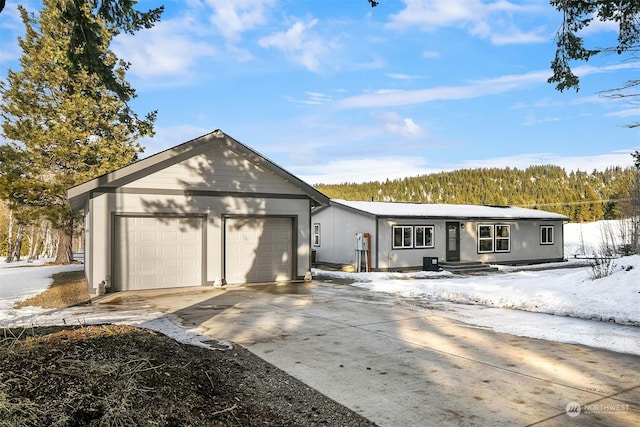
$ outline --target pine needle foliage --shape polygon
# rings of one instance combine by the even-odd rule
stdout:
[[[156,112],[151,112],[141,119],[126,104],[133,94],[132,90],[124,98],[106,86],[100,75],[74,63],[68,54],[74,35],[74,24],[66,19],[60,5],[61,0],[45,0],[39,17],[27,12],[23,7],[18,7],[27,32],[18,42],[23,51],[19,71],[9,70],[6,80],[0,83],[2,134],[9,142],[0,147],[0,197],[8,202],[10,208],[25,208],[39,210],[61,231],[56,262],[67,263],[72,261],[71,242],[73,219],[65,191],[70,187],[132,162],[143,149],[137,142],[141,136],[152,135]],[[112,39],[117,32],[102,18],[92,13],[90,2],[82,2],[82,12],[100,42],[93,58],[114,70],[120,86],[130,87],[124,78],[129,64],[119,60],[109,48]]]
[[[438,203],[484,205],[505,205],[526,207],[560,213],[577,222],[624,218],[634,186],[635,169],[615,167],[589,173],[580,170],[568,172],[559,166],[544,165],[529,167],[525,169],[511,168],[490,168],[464,169],[400,179],[361,183],[319,184],[314,187],[332,198],[351,200],[365,200],[424,203]]]

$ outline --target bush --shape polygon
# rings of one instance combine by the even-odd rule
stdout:
[[[604,246],[599,252],[593,252],[593,260],[591,264],[591,270],[589,275],[592,280],[599,279],[611,275],[616,267],[616,263],[615,263],[610,250]]]

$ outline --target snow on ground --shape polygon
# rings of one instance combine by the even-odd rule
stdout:
[[[640,255],[615,260],[618,265],[612,275],[596,280],[590,278],[590,267],[578,264],[579,268],[573,267],[577,263],[567,263],[565,267],[541,270],[540,266],[518,270],[510,268],[498,273],[464,276],[447,273],[432,274],[425,272],[413,274],[382,273],[378,272],[364,273],[322,272],[323,276],[355,280],[354,285],[377,292],[391,293],[410,298],[427,298],[431,300],[480,305],[607,321],[623,324],[640,325]]]
[[[52,283],[52,276],[57,273],[65,271],[75,271],[83,269],[83,265],[59,266],[49,266],[45,265],[49,258],[29,263],[24,261],[7,264],[4,260],[0,261],[0,327],[12,327],[25,328],[41,326],[71,324],[99,324],[103,323],[122,324],[130,324],[158,331],[183,343],[213,348],[227,347],[228,343],[222,341],[213,347],[206,343],[212,339],[201,334],[199,329],[185,329],[179,326],[163,313],[149,311],[143,308],[135,310],[120,310],[112,312],[103,312],[94,310],[89,306],[83,306],[49,310],[37,307],[14,308],[14,304],[45,291]]]
[[[571,258],[568,262],[529,267],[501,267],[499,272],[485,275],[455,275],[445,272],[392,273],[351,273],[322,271],[322,275],[353,280],[355,285],[372,291],[397,295],[409,303],[424,301],[447,305],[447,309],[438,314],[501,332],[537,338],[576,343],[640,355],[640,255],[618,258],[612,275],[592,281],[588,262],[578,257],[590,256],[599,251],[603,240],[615,238],[618,221],[602,221],[595,223],[565,225],[565,255]],[[54,267],[20,263],[6,264],[0,261],[0,327],[13,326],[23,327],[80,322],[84,324],[99,323],[123,323],[134,324],[160,331],[182,342],[201,345],[209,339],[200,335],[198,329],[184,330],[164,314],[151,312],[142,308],[132,311],[97,312],[90,307],[77,307],[61,310],[46,310],[39,308],[14,309],[13,303],[45,290],[51,282],[51,276],[57,272],[81,269],[83,266]]]
[[[538,338],[577,343],[640,355],[640,254],[614,260],[613,274],[593,281],[589,261],[583,258],[600,252],[603,240],[617,245],[619,221],[601,221],[594,223],[564,225],[565,255],[571,257],[568,262],[541,265],[521,267],[500,267],[500,272],[484,275],[456,275],[446,272],[391,273],[356,273],[313,271],[324,276],[354,280],[354,285],[376,292],[395,294],[406,299],[456,303],[455,309],[442,315],[501,332]]]

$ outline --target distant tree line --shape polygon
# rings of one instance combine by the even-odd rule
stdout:
[[[464,169],[400,179],[361,183],[321,184],[314,186],[320,191],[332,198],[350,200],[364,200],[425,203],[434,203],[512,206],[518,206],[560,213],[568,216],[572,222],[587,222],[608,219],[618,219],[633,216],[634,202],[636,196],[637,168],[610,167],[602,171],[594,170],[590,173],[578,170],[569,172],[558,166],[544,165],[525,168],[492,168]]]

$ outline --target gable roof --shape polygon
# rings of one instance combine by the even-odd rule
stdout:
[[[163,151],[68,189],[67,194],[72,210],[77,211],[84,207],[92,192],[101,190],[106,191],[125,185],[140,178],[178,163],[207,150],[214,144],[221,145],[242,155],[255,164],[275,174],[284,180],[294,185],[311,199],[316,206],[329,205],[329,198],[311,186],[285,170],[254,150],[234,139],[218,129],[210,133]]]
[[[453,204],[430,204],[383,202],[349,201],[331,199],[331,205],[337,206],[354,210],[380,217],[393,218],[405,218],[416,217],[470,219],[495,219],[499,220],[516,219],[536,219],[569,221],[568,217],[561,214],[534,209],[506,206],[459,205]]]

